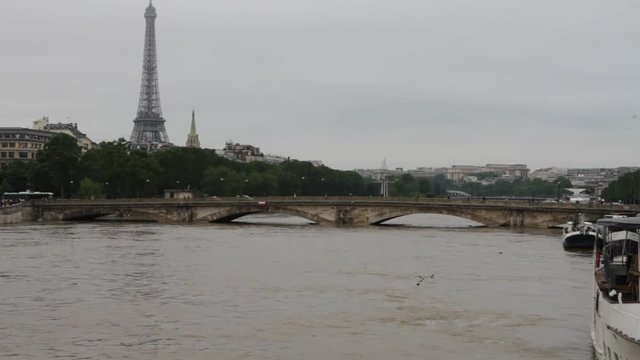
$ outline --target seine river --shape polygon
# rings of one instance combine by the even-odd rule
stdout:
[[[209,225],[166,225],[151,223],[94,223],[28,224],[0,227],[0,358],[21,359],[368,359],[581,359],[592,359],[589,331],[591,312],[591,257],[586,254],[563,252],[559,231],[445,227],[461,220],[434,216],[405,219],[411,225],[434,225],[438,227],[398,226],[339,228],[306,225],[292,218],[274,218],[275,226],[267,218],[256,217],[253,224]]]

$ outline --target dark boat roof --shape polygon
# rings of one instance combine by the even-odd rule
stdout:
[[[624,218],[607,218],[599,219],[597,223],[598,225],[607,226],[613,226],[625,229],[640,229],[640,217],[628,217]]]

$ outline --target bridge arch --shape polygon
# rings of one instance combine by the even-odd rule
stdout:
[[[325,218],[313,213],[305,211],[300,209],[280,206],[262,205],[249,205],[247,206],[237,206],[220,209],[216,208],[209,212],[195,219],[195,221],[202,222],[227,223],[244,216],[255,214],[282,214],[299,217],[308,220],[317,224],[332,224],[333,221]]]
[[[420,214],[437,214],[453,216],[471,220],[486,226],[501,226],[505,224],[495,220],[495,218],[485,216],[475,211],[467,211],[460,209],[436,208],[393,208],[374,214],[367,219],[369,224],[374,225],[379,225],[389,220],[409,215]]]

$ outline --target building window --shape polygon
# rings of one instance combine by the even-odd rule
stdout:
[[[14,158],[14,154],[15,156],[14,152],[8,152],[8,157],[10,158]]]
[[[28,143],[18,143],[18,147],[20,148],[24,148],[24,149],[28,148]]]
[[[28,152],[19,152],[18,154],[20,159],[28,159]]]
[[[8,143],[2,143],[1,146],[3,148],[7,148],[8,147]]]
[[[0,158],[7,158],[7,153],[5,152],[0,152]]]
[[[8,147],[11,148],[15,148],[16,144],[14,143],[8,143]]]

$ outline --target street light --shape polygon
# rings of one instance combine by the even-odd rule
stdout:
[[[632,204],[635,205],[636,205],[636,175],[637,174],[633,173],[632,178],[633,179],[632,184]]]
[[[147,177],[147,179],[145,179],[145,183],[143,191],[144,191],[144,196],[147,196],[149,192],[149,185],[150,181]],[[138,197],[140,197],[140,194],[138,194]]]

